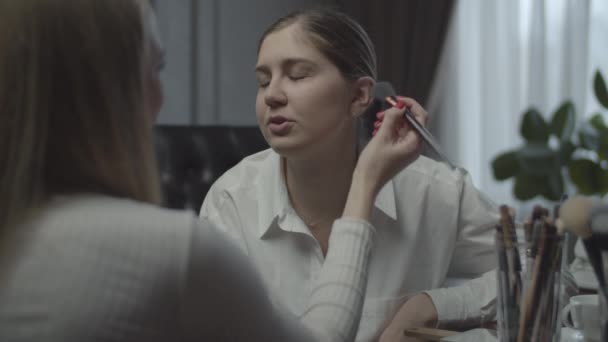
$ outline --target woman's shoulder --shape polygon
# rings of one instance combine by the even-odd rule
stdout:
[[[104,235],[109,237],[130,238],[135,238],[141,234],[151,238],[155,236],[178,235],[178,234],[189,235],[188,231],[195,223],[196,218],[194,213],[190,211],[168,209],[152,204],[129,199],[97,194],[79,194],[66,196],[57,196],[45,207],[40,218],[45,226],[54,227],[58,230],[77,229],[83,233],[87,232],[91,235]]]
[[[165,209],[158,206],[129,199],[96,194],[81,194],[54,198],[30,225],[31,229],[37,232],[28,239],[42,250],[57,244],[66,246],[63,252],[70,259],[82,259],[85,266],[88,260],[98,260],[105,265],[100,272],[115,276],[120,266],[136,269],[152,278],[163,277],[169,275],[179,277],[188,258],[193,233],[200,224],[194,212],[190,211]]]
[[[96,328],[114,324],[140,324],[140,316],[132,314],[145,312],[148,316],[155,310],[159,315],[170,311],[180,297],[180,292],[186,275],[192,237],[198,223],[193,213],[189,212],[164,209],[157,206],[128,199],[98,194],[74,194],[53,197],[49,202],[23,223],[18,241],[27,253],[16,254],[12,262],[12,283],[17,285],[9,289],[0,300],[9,300],[17,312],[21,308],[30,307],[32,303],[40,303],[35,307],[44,309],[45,314],[55,315],[60,321],[65,317],[79,325]],[[141,326],[141,333],[146,334],[147,330],[158,332],[158,327]]]
[[[425,156],[420,156],[417,160],[405,168],[395,176],[394,180],[398,183],[415,181],[419,185],[427,184],[430,186],[453,186],[458,187],[462,186],[463,181],[468,177],[468,172],[464,169],[459,167],[453,168],[447,164],[430,158]]]

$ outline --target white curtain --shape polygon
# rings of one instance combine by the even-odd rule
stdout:
[[[427,108],[430,114],[430,129],[436,134],[448,156],[470,172],[476,185],[498,203],[517,204],[512,195],[512,182],[498,182],[494,180],[490,164],[495,156],[522,143],[519,133],[519,121],[522,113],[530,106],[537,107],[548,119],[564,100],[569,99],[574,102],[579,120],[584,119],[591,110],[599,108],[592,93],[592,74],[599,67],[608,76],[608,45],[605,39],[608,35],[608,1],[602,0],[458,0],[455,9]]]

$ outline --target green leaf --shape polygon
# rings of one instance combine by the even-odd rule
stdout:
[[[526,174],[520,174],[516,176],[513,191],[514,195],[517,199],[525,201],[534,198],[534,197],[542,194],[545,188],[543,182],[543,178]]]
[[[568,141],[561,144],[558,153],[558,158],[559,158],[558,162],[560,166],[560,167],[568,164],[570,161],[572,155],[576,149],[576,147],[572,142]]]
[[[558,201],[561,197],[564,192],[564,182],[563,177],[561,173],[559,168],[558,170],[547,177],[543,179],[543,183],[545,184],[545,188],[542,193],[543,197],[549,200],[554,201]]]
[[[547,143],[549,136],[549,127],[548,125],[540,113],[535,109],[529,109],[524,115],[521,124],[520,130],[522,135],[527,142],[532,143]]]
[[[565,101],[560,107],[553,115],[552,120],[550,125],[551,131],[561,141],[566,141],[570,139],[574,130],[575,126],[575,111],[573,103],[569,101]]]
[[[596,97],[598,101],[604,107],[608,109],[608,92],[605,81],[604,80],[599,70],[597,70],[594,79],[594,89]]]
[[[589,120],[589,122],[590,126],[594,128],[599,132],[608,132],[608,127],[605,123],[603,116],[601,113],[596,113],[596,114],[592,116]]]
[[[542,144],[528,144],[517,151],[517,157],[520,163],[521,169],[524,173],[537,176],[550,174],[557,168],[559,168],[559,154],[547,146]]]
[[[586,125],[587,126],[583,126],[579,132],[579,142],[582,147],[588,150],[598,151],[600,146],[600,137],[598,132],[591,127]]]
[[[576,186],[579,192],[585,195],[602,194],[606,193],[608,190],[608,172],[602,169],[600,165],[588,159],[579,159],[571,161],[568,168],[570,177]]]
[[[608,160],[608,132],[601,132],[599,136],[599,146],[597,150],[596,150],[598,157],[602,159],[603,160]]]
[[[497,156],[492,162],[492,167],[495,179],[500,181],[505,180],[514,176],[519,172],[519,163],[516,151],[510,151]]]

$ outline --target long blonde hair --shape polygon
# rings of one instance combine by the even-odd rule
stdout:
[[[95,192],[155,203],[159,202],[159,186],[153,150],[152,133],[153,118],[145,114],[143,95],[144,65],[149,53],[149,39],[144,17],[147,4],[144,0],[0,0],[0,243],[31,210],[43,205],[50,196],[60,193]]]

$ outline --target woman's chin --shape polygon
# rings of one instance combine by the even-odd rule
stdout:
[[[303,148],[307,145],[285,137],[273,137],[267,140],[270,146],[277,154],[283,157],[287,158],[291,158],[296,157],[303,152]]]

